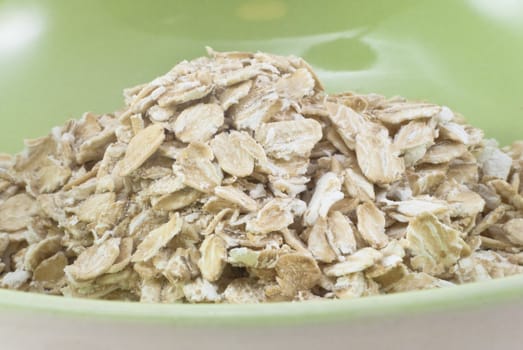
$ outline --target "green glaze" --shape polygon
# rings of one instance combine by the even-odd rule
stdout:
[[[204,46],[208,45],[218,50],[260,50],[283,54],[301,55],[312,63],[329,91],[355,90],[424,99],[447,105],[465,115],[471,123],[486,130],[487,135],[507,144],[519,138],[523,125],[523,3],[512,0],[443,0],[439,1],[419,0],[348,0],[325,1],[299,0],[245,0],[217,1],[171,0],[145,1],[106,0],[0,0],[0,152],[14,152],[23,148],[22,139],[40,136],[69,118],[78,118],[84,111],[109,112],[122,106],[121,89],[149,80],[165,72],[180,60],[193,58],[205,54]]]
[[[296,303],[250,304],[239,305],[221,304],[151,304],[67,298],[5,290],[0,289],[0,313],[18,313],[50,315],[73,318],[88,318],[118,321],[157,323],[185,326],[213,326],[238,327],[319,324],[338,322],[351,322],[388,317],[407,316],[429,312],[443,312],[451,310],[466,310],[471,308],[488,307],[510,303],[520,306],[523,299],[523,274],[502,279],[447,288],[369,297],[350,300],[311,301]]]
[[[122,107],[121,89],[150,80],[165,72],[182,59],[190,59],[205,54],[204,46],[210,46],[217,50],[257,50],[302,56],[312,64],[329,91],[336,92],[349,90],[405,96],[444,104],[461,113],[473,124],[486,130],[487,136],[498,138],[504,145],[523,138],[523,2],[511,0],[401,0],[314,1],[310,0],[146,1],[100,0],[0,0],[0,152],[15,152],[23,149],[22,139],[45,135],[53,127],[70,118],[77,118],[85,111],[110,112]],[[67,299],[0,291],[0,309],[10,309],[84,315],[196,323],[252,323],[347,319],[369,314],[392,313],[498,301],[521,294],[523,277],[442,290],[340,302],[247,306],[144,305]]]

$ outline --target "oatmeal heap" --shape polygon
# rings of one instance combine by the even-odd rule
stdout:
[[[310,66],[302,58],[237,52],[220,53],[209,50],[209,56],[180,63],[165,75],[125,91],[125,108],[113,114],[87,114],[52,130],[47,137],[26,141],[26,151],[15,156],[0,155],[0,286],[5,288],[77,297],[170,303],[179,302],[209,302],[248,303],[297,300],[348,298],[441,287],[523,273],[523,171],[523,141],[501,151],[496,142],[484,139],[482,131],[467,124],[447,107],[397,98],[347,93],[328,96]]]

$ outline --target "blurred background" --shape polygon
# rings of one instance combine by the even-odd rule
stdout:
[[[504,145],[522,137],[523,120],[523,0],[394,0],[332,0],[328,1],[290,0],[169,1],[79,0],[0,0],[0,152],[15,152],[23,148],[22,139],[44,135],[67,119],[80,117],[83,111],[111,112],[123,106],[122,89],[149,80],[167,71],[179,61],[205,55],[205,45],[218,50],[250,50],[302,56],[312,64],[330,92],[352,91],[381,93],[389,96],[398,95],[444,104],[461,113],[473,124],[487,130],[487,136],[498,138]]]

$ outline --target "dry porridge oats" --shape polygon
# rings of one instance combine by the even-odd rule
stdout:
[[[90,112],[55,129],[47,136],[26,142],[26,151],[14,156],[0,154],[0,287],[63,296],[163,303],[253,303],[279,301],[349,298],[449,286],[523,273],[523,141],[501,150],[495,141],[484,139],[482,131],[465,123],[463,118],[446,107],[371,94],[347,93],[328,95],[310,66],[299,57],[282,57],[263,53],[217,52],[209,49],[209,56],[182,62],[162,77],[124,91],[125,108],[112,114],[95,115]]]

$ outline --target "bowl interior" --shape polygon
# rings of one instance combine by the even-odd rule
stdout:
[[[433,1],[399,0],[394,1],[334,0],[328,2],[291,0],[169,1],[132,2],[121,0],[62,1],[52,0],[0,0],[0,152],[14,152],[23,149],[22,140],[47,134],[52,127],[72,118],[78,118],[84,111],[111,112],[123,106],[122,89],[146,81],[168,70],[178,61],[204,55],[206,45],[218,50],[251,50],[303,56],[317,71],[329,91],[375,92],[427,100],[446,105],[463,114],[473,124],[486,130],[487,136],[498,138],[503,145],[519,139],[523,124],[523,2],[507,0]],[[10,302],[30,308],[44,302],[40,297],[16,297],[10,292],[1,291],[4,306]],[[521,278],[488,289],[488,298],[510,294],[521,288]],[[398,311],[410,300],[416,299],[420,305],[430,303],[430,297],[389,299]],[[459,300],[459,291],[452,290],[437,295],[439,301],[453,295]],[[54,298],[48,308],[65,309],[74,304],[62,304]],[[362,310],[376,308],[374,302],[361,302]],[[333,312],[337,307],[313,307],[319,312]],[[90,312],[91,306],[81,303],[81,312]],[[106,304],[93,304],[100,313]],[[246,316],[253,316],[248,309],[243,309]],[[203,318],[209,312],[199,309]],[[139,316],[146,309],[135,309]],[[481,286],[469,290],[482,291]]]
[[[171,68],[178,61],[204,55],[206,44],[218,50],[256,50],[303,56],[314,66],[329,91],[378,92],[389,96],[400,95],[444,104],[461,113],[472,123],[486,130],[487,135],[507,144],[519,138],[523,125],[523,66],[521,62],[523,51],[523,3],[511,0],[452,0],[432,1],[400,0],[393,1],[335,0],[327,2],[291,0],[167,1],[132,2],[121,0],[64,1],[50,0],[5,0],[0,2],[0,111],[2,123],[0,130],[0,152],[15,152],[23,147],[22,139],[45,135],[52,128],[70,118],[78,118],[84,111],[111,112],[122,106],[121,89],[149,80]]]

